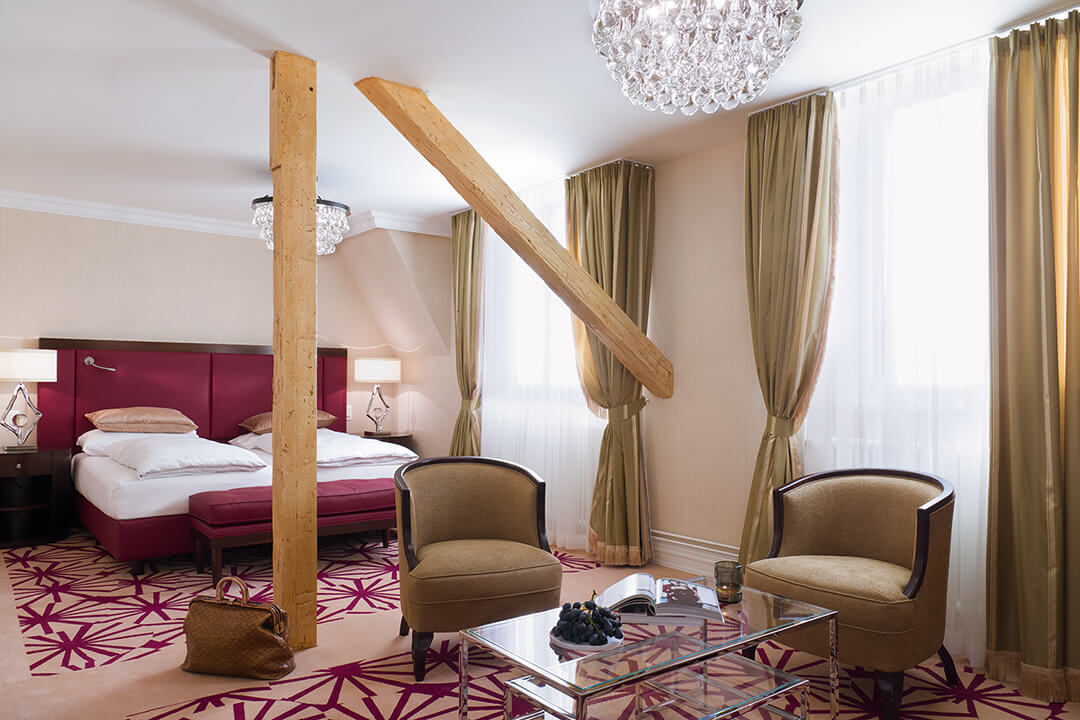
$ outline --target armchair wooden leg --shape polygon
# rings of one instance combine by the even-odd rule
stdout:
[[[757,644],[744,648],[740,651],[743,656],[744,657],[749,660],[755,660],[756,658]]]
[[[426,674],[426,655],[433,639],[433,632],[419,632],[412,630],[412,650],[414,677],[418,682],[423,681]]]
[[[938,651],[938,655],[943,667],[946,679],[948,685],[955,687],[959,685],[959,680],[955,665],[950,653],[943,644]]]
[[[145,560],[140,559],[132,561],[131,566],[131,570],[132,574],[137,575],[142,575],[146,573],[145,566]]]
[[[389,543],[389,529],[382,529],[381,534],[381,545],[383,548],[387,548]]]
[[[410,629],[406,620],[404,616],[402,616],[399,631],[400,636],[404,637],[408,635]]]
[[[881,714],[881,720],[898,720],[903,691],[904,677],[904,672],[890,672],[874,671],[878,700],[882,709]]]

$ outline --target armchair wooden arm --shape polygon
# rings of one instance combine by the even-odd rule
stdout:
[[[774,531],[772,544],[767,557],[772,558],[787,554],[814,554],[804,549],[797,553],[783,553],[785,506],[790,516],[797,511],[800,490],[812,483],[833,479],[879,478],[884,479],[912,479],[936,487],[939,493],[919,505],[915,511],[914,541],[907,539],[907,546],[914,549],[909,558],[899,559],[895,547],[884,551],[873,538],[864,538],[850,544],[861,547],[861,552],[839,553],[835,546],[822,548],[819,554],[848,554],[885,559],[911,568],[911,575],[904,589],[904,596],[915,598],[923,584],[929,566],[935,558],[931,540],[931,528],[936,514],[950,505],[954,499],[954,492],[950,483],[937,476],[910,471],[865,468],[830,471],[806,476],[773,491],[773,511]],[[862,492],[867,511],[882,512],[883,508],[874,506],[873,485]],[[885,512],[894,511],[898,514],[908,511],[907,508],[884,508]],[[814,523],[819,527],[829,527],[817,516]],[[948,558],[936,558],[946,563]]]
[[[551,553],[546,533],[545,498],[545,485],[543,480],[529,469],[517,464],[494,458],[463,456],[451,456],[426,459],[415,461],[399,468],[395,474],[395,484],[398,494],[400,521],[400,548],[411,571],[418,563],[417,553],[422,544],[417,539],[413,524],[415,489],[409,486],[408,476],[418,471],[423,473],[436,471],[441,468],[460,470],[465,465],[478,465],[497,469],[505,473],[513,473],[512,478],[527,480],[533,492],[529,495],[519,494],[514,501],[527,506],[516,509],[519,514],[526,513],[535,523],[535,535],[519,527],[510,539],[519,539]],[[468,499],[468,494],[458,496],[453,494],[444,498],[439,511],[451,517],[460,512],[464,518],[470,510],[474,513],[477,509]],[[498,537],[502,535],[497,527],[477,528],[465,521],[460,529],[459,537]],[[453,473],[448,472],[447,477],[438,479],[442,485],[454,482]],[[507,508],[491,508],[488,502],[487,511],[498,514]],[[456,498],[460,503],[459,508],[453,505]]]

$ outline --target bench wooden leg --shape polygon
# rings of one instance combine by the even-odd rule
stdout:
[[[132,574],[137,575],[141,575],[145,573],[145,561],[142,559],[132,561],[131,568]]]
[[[222,548],[213,540],[210,541],[211,563],[212,581],[215,587],[222,577],[223,562],[222,557]]]
[[[193,534],[194,548],[194,557],[197,573],[202,574],[205,569],[205,548],[201,536],[197,534]]]
[[[389,544],[389,529],[385,528],[381,530],[382,540],[382,547],[387,548]]]

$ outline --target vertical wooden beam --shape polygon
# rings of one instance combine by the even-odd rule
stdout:
[[[271,61],[270,166],[273,175],[274,235],[273,278],[274,317],[273,434],[273,563],[275,602],[287,612],[290,624],[290,642],[295,650],[316,646],[317,559],[316,458],[316,395],[317,375],[316,336],[316,63],[306,58],[276,51]]]

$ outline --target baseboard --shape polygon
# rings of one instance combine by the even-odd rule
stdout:
[[[698,575],[712,576],[713,564],[718,560],[736,560],[738,556],[738,547],[653,529],[652,534],[653,562],[666,567]]]

